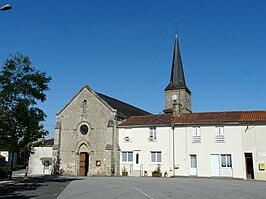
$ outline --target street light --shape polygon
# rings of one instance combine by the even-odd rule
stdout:
[[[9,4],[7,4],[0,7],[1,12],[2,11],[4,11],[12,9],[12,6]]]

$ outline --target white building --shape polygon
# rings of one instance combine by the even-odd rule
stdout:
[[[31,175],[51,175],[52,169],[52,155],[53,149],[54,139],[48,139],[50,140],[46,140],[42,143],[40,143],[40,146],[34,147],[33,152],[34,152],[29,158],[28,174]]]
[[[266,180],[266,173],[264,167],[266,160],[266,111],[242,111],[238,112],[187,113],[175,117],[170,114],[139,117],[133,117],[128,119],[120,125],[119,132],[119,136],[121,152],[121,168],[126,168],[130,175],[149,175],[160,165],[163,175],[166,171],[168,176],[190,176],[213,177],[229,177],[246,179],[248,178],[262,180]]]
[[[4,150],[6,149],[1,149],[1,146],[0,148],[0,153],[1,161],[1,165],[11,165],[11,156],[12,154],[8,151]],[[18,157],[17,153],[14,153],[13,162],[13,164],[16,164],[18,159]]]
[[[153,171],[160,167],[162,173],[169,176],[190,176],[213,177],[229,177],[246,179],[248,178],[262,180],[266,180],[266,172],[264,167],[266,160],[266,111],[242,111],[220,112],[192,113],[191,98],[191,93],[186,85],[177,37],[176,37],[174,49],[173,61],[170,82],[165,90],[165,114],[136,117],[131,117],[119,125],[119,145],[121,150],[120,165],[121,170],[127,170],[129,174],[134,176],[143,175],[151,175]]]
[[[151,175],[151,172],[155,170],[160,164],[160,169],[164,172],[169,172],[171,169],[172,154],[171,153],[172,150],[169,145],[170,140],[171,136],[171,129],[169,126],[172,116],[171,114],[167,114],[163,115],[157,115],[138,117],[132,117],[128,119],[119,126],[119,145],[121,150],[121,154],[120,165],[121,171],[125,169],[129,172],[129,175],[139,176],[146,175]]]

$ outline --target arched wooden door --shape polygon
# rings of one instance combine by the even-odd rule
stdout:
[[[80,164],[79,164],[80,166],[79,171],[79,175],[82,176],[87,176],[89,164],[89,156],[87,152],[81,152],[80,155]]]

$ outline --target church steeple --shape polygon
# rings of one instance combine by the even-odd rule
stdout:
[[[185,77],[182,62],[179,46],[177,34],[176,33],[174,48],[171,73],[170,81],[168,85],[165,89],[165,108],[164,113],[171,113],[171,112],[179,115],[185,112],[191,112],[191,92],[187,86],[185,81]]]
[[[190,93],[191,93],[187,86],[186,85],[184,73],[183,69],[181,56],[179,46],[177,34],[176,35],[174,47],[174,50],[172,64],[172,68],[171,73],[170,82],[166,88],[165,87],[165,91],[170,90],[185,89]]]

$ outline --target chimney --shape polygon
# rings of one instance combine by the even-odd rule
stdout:
[[[173,116],[175,117],[176,116],[180,116],[181,114],[181,107],[182,105],[181,104],[176,102],[175,100],[172,105],[173,107]]]

